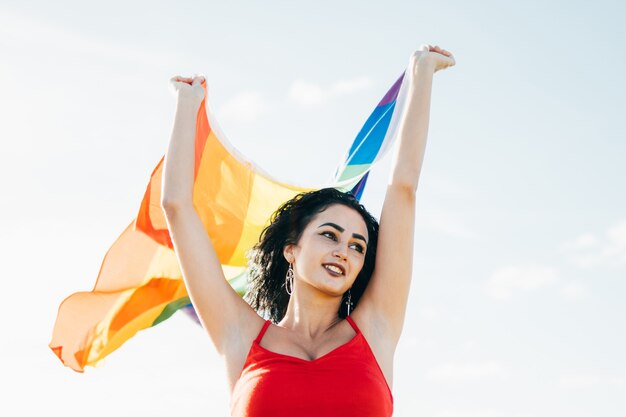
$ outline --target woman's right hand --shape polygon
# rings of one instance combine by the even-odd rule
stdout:
[[[417,70],[418,66],[423,65],[435,72],[455,65],[455,60],[453,55],[448,51],[443,49],[438,46],[433,46],[429,44],[423,44],[417,51],[412,54],[410,61],[410,65],[414,72]]]
[[[197,110],[205,97],[206,92],[202,84],[205,84],[205,78],[199,74],[192,77],[175,76],[170,79],[170,85],[177,98],[177,104],[180,105],[190,106],[194,109]]]

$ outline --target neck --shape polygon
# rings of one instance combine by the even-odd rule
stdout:
[[[341,301],[341,297],[333,297],[325,295],[314,294],[309,291],[299,291],[295,287],[289,302],[286,313],[279,325],[303,334],[312,339],[330,329],[340,322],[338,312]]]

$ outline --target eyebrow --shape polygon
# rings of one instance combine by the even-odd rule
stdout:
[[[336,224],[331,222],[327,222],[317,227],[320,228],[326,226],[330,226],[336,229],[340,232],[344,232],[345,230],[344,228]],[[367,241],[363,235],[355,233],[352,234],[353,237],[364,241],[367,246]]]

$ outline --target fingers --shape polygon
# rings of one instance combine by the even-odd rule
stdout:
[[[448,51],[442,48],[437,45],[426,44],[422,44],[418,50],[422,52],[435,52],[444,55],[448,57],[452,57],[452,54]]]
[[[426,44],[428,45],[422,45],[420,48],[421,51],[430,52],[435,52],[439,54],[444,55],[451,58],[452,54],[451,53],[442,48],[438,45],[432,46],[434,45],[430,45]]]
[[[206,81],[205,77],[202,75],[195,74],[192,79],[191,84],[193,86],[200,85]]]
[[[170,80],[171,83],[181,82],[189,84],[193,83],[192,82],[192,78],[190,77],[186,77],[178,76],[179,75],[172,77]]]
[[[188,84],[192,86],[198,85],[203,83],[207,80],[206,79],[203,75],[194,75],[193,77],[189,77],[175,76],[170,79],[170,83],[174,84],[175,83],[183,83]]]
[[[455,59],[452,53],[440,47],[439,45],[424,44],[419,47],[419,49],[412,54],[410,62],[411,68],[415,68],[422,61],[425,63],[436,72],[446,68],[453,67],[456,63]]]
[[[202,75],[195,74],[191,77],[185,77],[178,75],[171,78],[169,83],[170,89],[174,94],[178,94],[181,91],[186,91],[192,89],[197,92],[195,94],[204,96],[204,87],[206,83],[206,78]]]
[[[189,77],[175,76],[170,79],[170,82],[174,83],[176,82],[180,82],[185,83],[191,85],[201,84],[206,81],[205,77],[202,75],[194,75],[193,77]]]

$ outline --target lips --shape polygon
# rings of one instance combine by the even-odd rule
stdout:
[[[328,271],[335,274],[345,275],[345,267],[339,264],[335,263],[326,263],[322,265],[328,270],[326,271]]]

